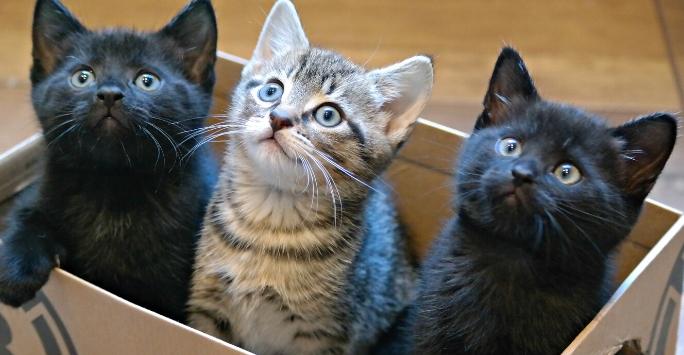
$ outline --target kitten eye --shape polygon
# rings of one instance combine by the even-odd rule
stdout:
[[[262,86],[258,93],[259,99],[266,102],[272,102],[276,101],[282,97],[283,91],[283,87],[278,83],[272,82],[266,84]]]
[[[340,113],[335,107],[328,105],[324,105],[315,110],[314,116],[317,122],[322,125],[326,127],[333,127],[338,125],[342,122],[342,118]]]
[[[520,155],[522,151],[522,145],[516,139],[512,138],[505,138],[498,141],[496,145],[496,149],[499,154],[505,156],[512,157],[516,157]]]
[[[95,80],[95,75],[93,71],[89,70],[78,70],[70,77],[70,82],[74,87],[79,88],[83,88],[93,84]]]
[[[161,85],[161,81],[158,77],[153,74],[149,73],[141,73],[135,80],[136,86],[145,91],[153,91],[158,89]]]
[[[554,170],[554,174],[558,180],[564,184],[569,185],[575,184],[575,183],[579,182],[582,177],[582,175],[578,168],[571,164],[567,163],[562,163]]]

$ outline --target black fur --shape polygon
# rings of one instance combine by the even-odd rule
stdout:
[[[539,97],[520,57],[513,49],[506,48],[502,52],[495,69],[485,101],[485,110],[478,120],[475,132],[463,147],[456,173],[455,216],[435,242],[423,268],[419,294],[412,320],[413,351],[422,354],[559,354],[604,304],[612,289],[611,256],[635,223],[645,198],[669,157],[676,139],[676,119],[666,114],[656,114],[635,120],[617,128],[608,128],[603,120],[574,108],[544,101]],[[567,162],[578,166],[583,175],[580,181],[571,185],[562,184],[553,174],[555,166]],[[499,155],[495,148],[498,140],[511,137],[522,143],[522,153],[516,157]],[[522,167],[529,170],[531,183],[514,178],[513,171]]]
[[[188,154],[198,139],[185,139],[190,131],[200,128],[210,109],[216,46],[216,24],[210,0],[194,0],[166,27],[155,33],[139,33],[120,29],[95,32],[88,30],[56,0],[37,0],[34,17],[33,34],[32,100],[48,147],[44,174],[28,197],[16,205],[0,245],[0,301],[15,307],[32,298],[48,278],[50,270],[60,262],[63,268],[133,302],[177,320],[183,320],[196,238],[215,179],[215,165],[207,149]],[[161,86],[152,92],[136,86],[135,80],[144,71],[161,78]],[[81,70],[91,70],[95,78],[91,85],[79,89],[70,82],[72,75]],[[124,96],[108,106],[106,99],[117,93]]]

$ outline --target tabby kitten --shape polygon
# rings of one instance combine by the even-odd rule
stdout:
[[[198,251],[189,307],[191,326],[260,354],[357,354],[365,352],[408,302],[413,278],[405,241],[401,234],[390,192],[379,179],[398,147],[408,136],[431,91],[433,76],[431,59],[417,56],[383,69],[367,71],[332,51],[310,47],[292,3],[280,0],[276,3],[267,19],[255,51],[233,96],[233,104],[223,134],[232,135],[225,157],[225,165],[231,168],[223,171],[209,207]]]
[[[434,244],[423,269],[413,332],[416,354],[559,354],[594,316],[606,301],[612,288],[612,255],[635,223],[644,201],[669,157],[676,139],[677,120],[668,114],[656,113],[610,129],[602,119],[572,107],[545,101],[540,98],[521,58],[513,49],[504,48],[496,64],[484,102],[484,111],[477,121],[475,132],[463,147],[456,173],[455,216]]]
[[[47,280],[52,268],[60,265],[67,270],[116,294],[145,307],[178,320],[184,319],[196,239],[216,175],[208,151],[186,154],[197,142],[185,139],[187,132],[199,128],[210,107],[217,36],[213,8],[208,0],[194,0],[158,33],[141,33],[120,29],[96,32],[86,29],[58,0],[38,0],[35,9],[33,33],[32,101],[47,143],[45,172],[31,194],[15,207],[0,245],[0,301],[16,307],[32,298]]]

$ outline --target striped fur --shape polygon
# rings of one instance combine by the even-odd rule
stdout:
[[[291,3],[279,0],[269,16],[253,58],[243,72],[243,77],[236,89],[227,122],[212,128],[215,136],[231,136],[225,155],[224,170],[207,212],[197,254],[189,308],[190,324],[196,328],[260,354],[354,354],[367,352],[410,300],[413,281],[413,272],[388,187],[379,177],[390,162],[398,146],[408,135],[431,90],[433,66],[427,57],[416,57],[384,69],[367,71],[331,51],[309,47]],[[344,122],[334,127],[326,127],[315,122],[313,110],[325,103],[333,104],[343,112]],[[269,123],[270,112],[279,107],[293,111],[293,126],[274,132]],[[273,104],[260,100],[258,93],[263,85],[276,80],[283,83],[283,97]],[[299,32],[283,34],[283,29]]]

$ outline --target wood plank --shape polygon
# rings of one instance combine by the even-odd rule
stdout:
[[[372,66],[385,65],[416,53],[430,53],[435,55],[438,67],[435,92],[433,102],[440,103],[462,100],[479,102],[500,46],[508,42],[521,49],[544,94],[549,97],[592,107],[624,108],[677,109],[679,104],[653,4],[651,0],[548,2],[541,0],[521,1],[489,1],[485,7],[480,2],[431,0],[419,2],[404,0],[353,1],[323,2],[312,0],[296,1],[304,24],[313,43],[336,49],[359,62],[367,62]],[[151,29],[161,26],[184,4],[186,0],[119,0],[114,8],[99,1],[65,0],[66,4],[88,25],[97,28],[120,25]],[[225,0],[215,1],[220,29],[219,49],[245,57],[250,55],[271,1]],[[0,75],[24,79],[29,64],[31,1],[4,1],[0,6],[0,17],[8,30],[0,46],[0,58],[5,65]],[[382,16],[388,17],[391,21],[377,21]]]
[[[669,46],[669,53],[672,66],[678,89],[681,104],[684,105],[684,1],[678,0],[654,0],[655,5],[662,22],[662,29],[665,39]],[[680,132],[679,142],[659,182],[654,189],[653,196],[664,202],[684,211],[684,143]],[[678,111],[684,110],[683,106]],[[684,339],[684,332],[681,337]]]

